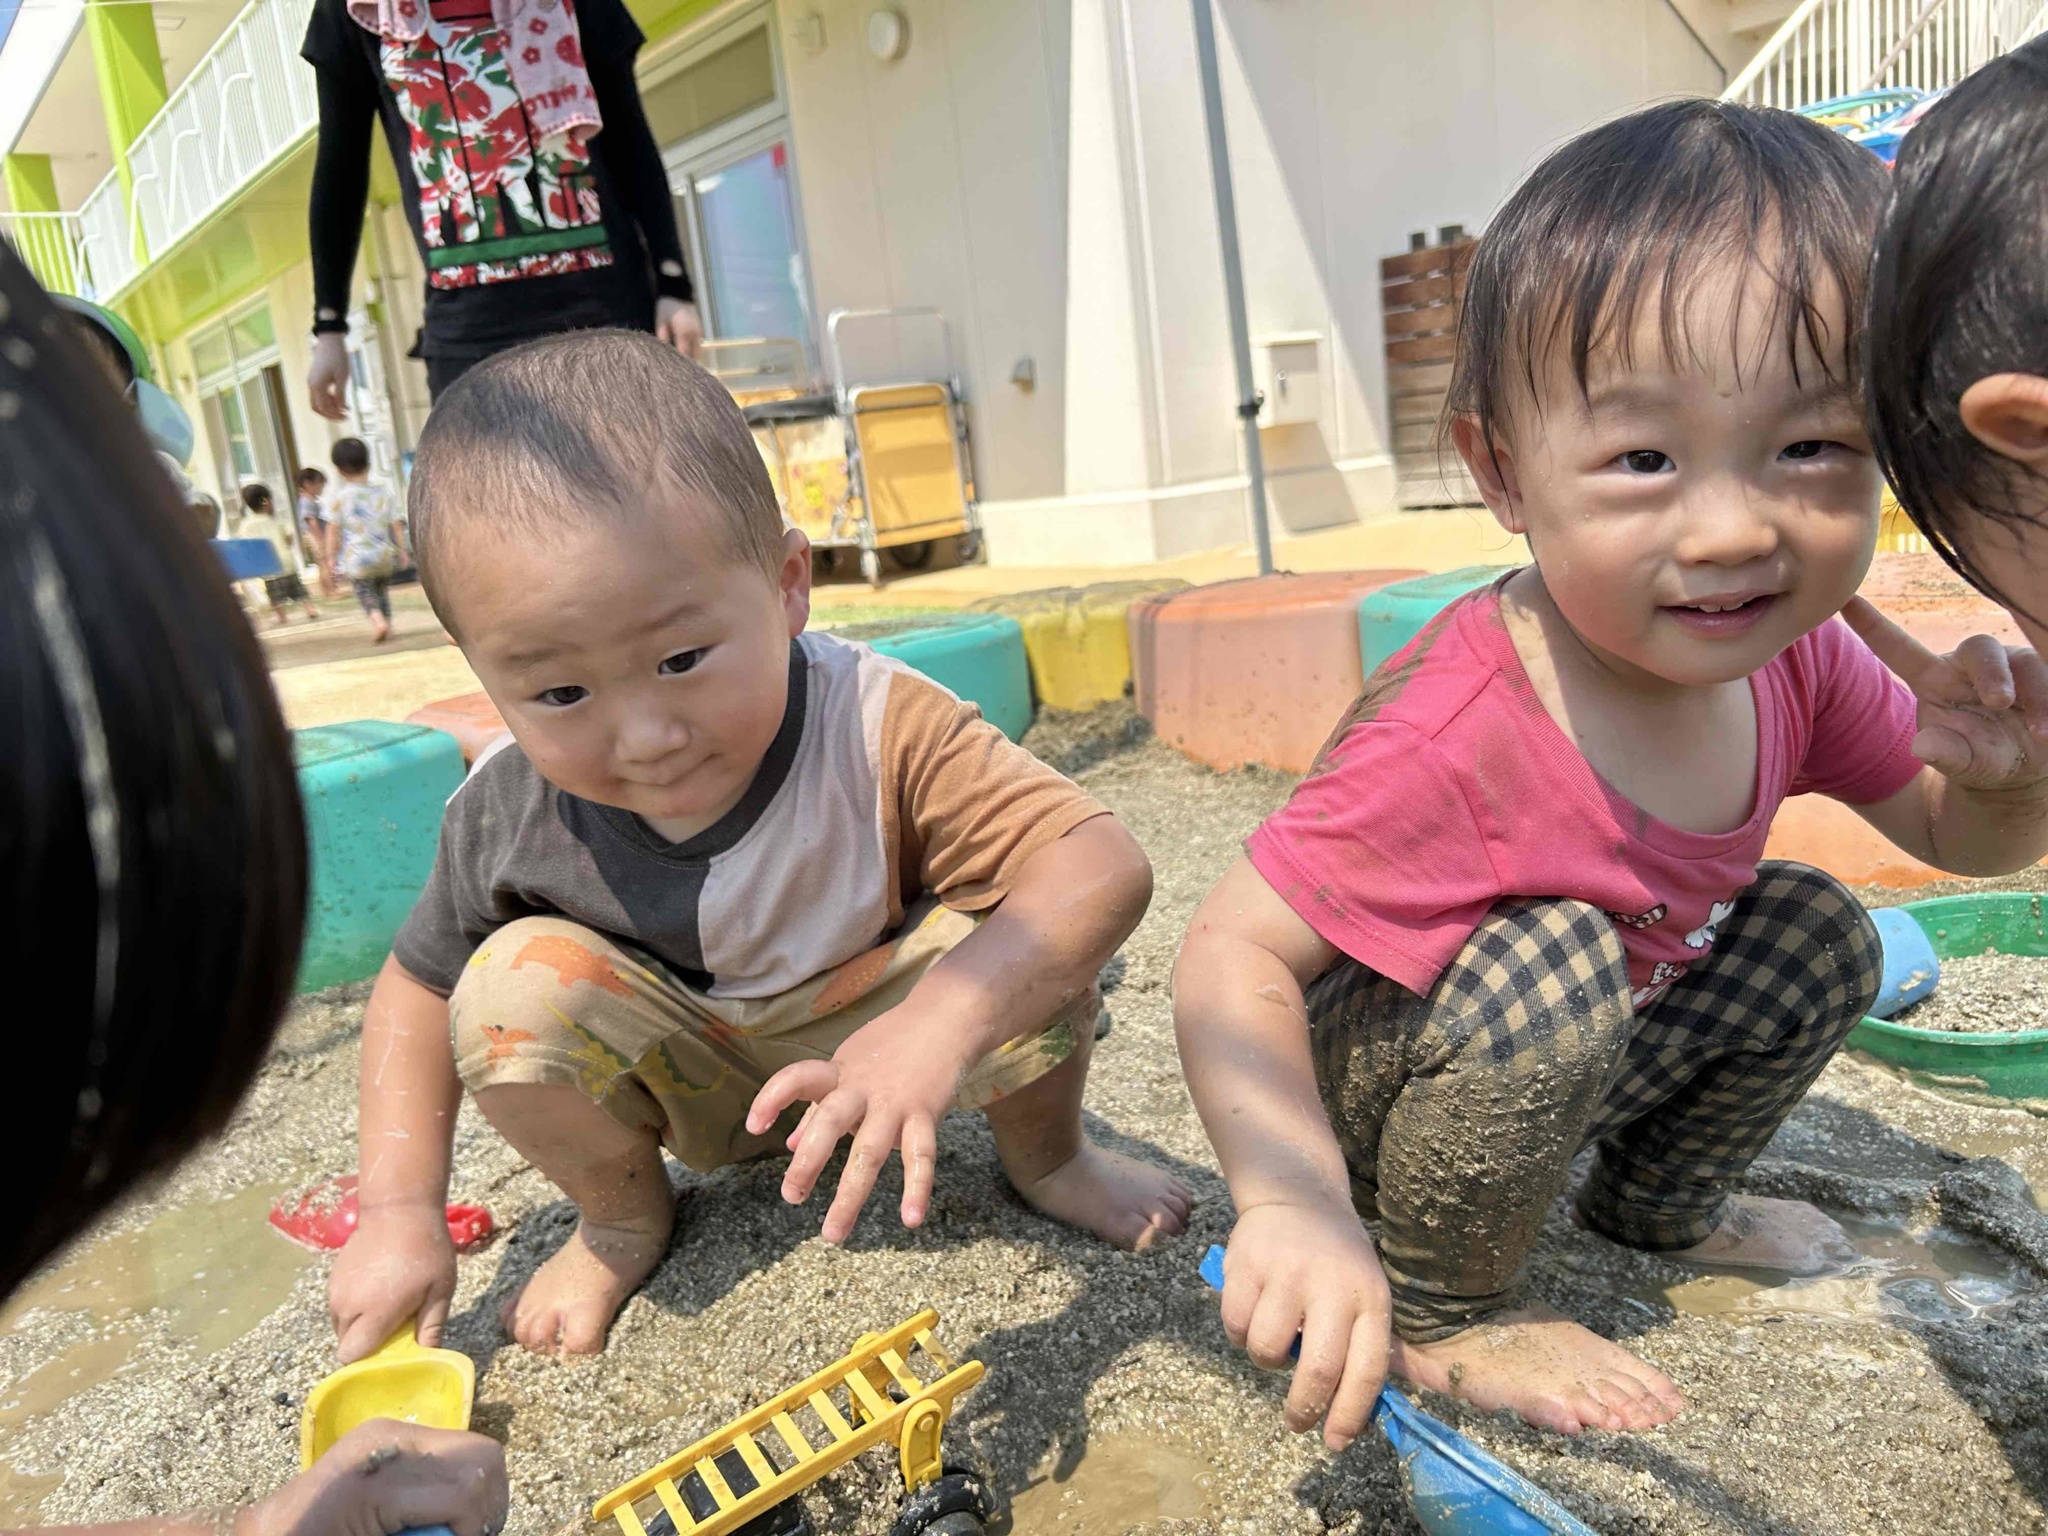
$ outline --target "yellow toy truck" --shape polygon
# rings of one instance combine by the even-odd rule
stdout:
[[[863,1335],[843,1358],[603,1497],[593,1508],[593,1519],[616,1521],[622,1536],[812,1536],[813,1528],[795,1495],[871,1447],[886,1443],[897,1446],[907,1497],[891,1536],[980,1536],[997,1512],[996,1500],[977,1473],[942,1462],[941,1434],[958,1396],[983,1379],[981,1362],[954,1363],[934,1337],[938,1313],[926,1310],[886,1333]]]

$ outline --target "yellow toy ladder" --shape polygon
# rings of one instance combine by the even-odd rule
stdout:
[[[981,1380],[985,1369],[978,1360],[956,1365],[933,1337],[939,1315],[928,1309],[886,1333],[865,1335],[838,1362],[763,1404],[596,1502],[593,1519],[614,1519],[625,1536],[723,1536],[885,1440],[897,1444],[906,1489],[914,1491],[942,1475],[941,1436],[956,1398]],[[920,1379],[919,1366],[934,1379]]]

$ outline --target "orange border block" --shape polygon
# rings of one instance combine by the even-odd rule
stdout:
[[[456,739],[466,763],[474,764],[479,754],[509,729],[485,692],[476,692],[429,703],[406,717],[406,723],[443,731]]]
[[[1384,586],[1424,574],[1418,570],[1392,569],[1259,577],[1144,598],[1131,606],[1129,621],[1136,707],[1162,740],[1207,766],[1226,769],[1255,764],[1305,773],[1326,738],[1363,688],[1356,610],[1362,597]]]

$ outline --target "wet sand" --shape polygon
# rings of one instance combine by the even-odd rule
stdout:
[[[1123,1256],[1035,1216],[1007,1192],[979,1117],[954,1116],[941,1131],[940,1191],[926,1228],[907,1234],[894,1222],[891,1177],[843,1250],[816,1237],[821,1210],[782,1206],[777,1163],[674,1176],[680,1207],[677,1245],[596,1360],[564,1363],[523,1355],[497,1329],[497,1305],[569,1233],[569,1210],[466,1109],[460,1127],[454,1197],[490,1205],[503,1232],[463,1262],[450,1342],[479,1362],[477,1427],[506,1441],[516,1494],[510,1536],[576,1531],[591,1500],[923,1304],[939,1308],[943,1341],[990,1367],[949,1430],[950,1453],[979,1458],[1013,1506],[1016,1533],[1414,1532],[1390,1453],[1372,1436],[1337,1458],[1280,1426],[1283,1383],[1230,1352],[1194,1263],[1230,1230],[1229,1204],[1174,1062],[1167,987],[1172,955],[1192,908],[1289,783],[1273,773],[1211,774],[1150,743],[1113,711],[1047,722],[1034,740],[1122,816],[1155,858],[1159,889],[1148,920],[1108,971],[1113,1028],[1099,1048],[1088,1100],[1099,1137],[1178,1172],[1199,1194],[1192,1232],[1158,1253]],[[1809,1197],[1854,1218],[1863,1264],[1831,1281],[1758,1285],[1620,1249],[1552,1217],[1533,1264],[1535,1293],[1649,1358],[1682,1384],[1692,1407],[1677,1423],[1647,1435],[1562,1438],[1425,1398],[1604,1533],[1999,1533],[2048,1530],[2048,1218],[2048,1120],[1938,1098],[1861,1059],[1834,1062],[1751,1175],[1758,1192]],[[303,1255],[261,1222],[272,1192],[352,1168],[358,987],[301,1000],[249,1101],[221,1142],[127,1210],[0,1318],[0,1522],[98,1520],[251,1498],[294,1470],[299,1404],[332,1361],[322,1294],[327,1261]],[[888,1530],[900,1494],[893,1456],[871,1454],[809,1496],[820,1529],[874,1536]]]

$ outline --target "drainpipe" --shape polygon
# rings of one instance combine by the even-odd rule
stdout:
[[[1272,574],[1273,565],[1264,469],[1257,417],[1264,401],[1254,384],[1235,204],[1225,127],[1211,0],[1192,0],[1195,31],[1239,400],[1237,411],[1244,433],[1250,515],[1260,575]]]

